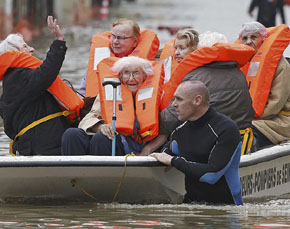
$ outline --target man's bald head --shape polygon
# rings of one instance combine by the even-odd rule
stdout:
[[[188,81],[184,81],[178,86],[181,87],[187,95],[193,99],[198,95],[202,96],[202,105],[209,105],[209,98],[210,94],[208,89],[203,82],[196,80],[186,80]]]
[[[208,110],[209,106],[209,91],[207,87],[200,81],[183,81],[177,88],[174,95],[174,100],[172,104],[175,108],[177,112],[179,121],[180,120],[189,120],[193,121],[199,118],[200,117]]]

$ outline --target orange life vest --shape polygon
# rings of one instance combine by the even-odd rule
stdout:
[[[268,98],[271,88],[272,83],[278,63],[284,51],[287,47],[290,41],[290,31],[287,25],[283,24],[275,27],[267,28],[268,33],[268,37],[266,38],[257,52],[248,64],[241,68],[245,75],[249,85],[249,89],[250,93],[252,99],[253,107],[256,113],[255,117],[259,117],[263,114]]]
[[[254,49],[246,45],[238,44],[231,44],[217,43],[210,47],[204,47],[196,50],[186,56],[178,65],[175,70],[172,74],[170,79],[166,85],[164,85],[164,93],[162,97],[161,105],[160,110],[164,109],[168,106],[174,95],[176,89],[186,75],[193,70],[206,64],[208,64],[214,61],[234,61],[238,63],[240,67],[246,64],[253,55],[254,53]]]
[[[116,105],[116,130],[120,133],[126,135],[130,135],[139,141],[143,142],[151,140],[157,136],[159,131],[159,119],[158,119],[160,100],[161,100],[162,88],[164,77],[163,65],[159,62],[152,62],[154,69],[154,76],[148,76],[138,90],[135,96],[135,110],[134,107],[134,99],[132,93],[126,86],[122,84],[118,87]],[[101,104],[102,119],[103,119],[108,123],[112,123],[113,101],[113,87],[110,85],[103,87],[102,83],[107,80],[119,80],[119,76],[113,75],[111,68],[119,58],[111,57],[100,62],[98,66],[98,78],[99,92]],[[136,116],[140,126],[136,129],[135,120]]]
[[[79,113],[84,103],[82,99],[80,99],[78,95],[58,76],[56,79],[48,89],[48,90],[53,96],[59,104],[63,110],[67,110],[75,113],[68,116],[69,121],[72,122],[77,117],[79,117]],[[26,53],[15,51],[8,51],[0,55],[0,80],[3,80],[5,74],[8,68],[26,68],[35,69],[39,67],[42,63],[39,59]]]
[[[114,53],[110,50],[110,42],[111,30],[103,33],[97,34],[94,35],[91,41],[90,53],[89,56],[88,69],[86,83],[86,97],[95,97],[98,93],[98,88],[96,75],[97,67],[98,63],[102,60],[108,57],[115,57]],[[141,30],[139,40],[137,46],[130,55],[131,55],[150,60],[154,60],[159,48],[159,40],[157,36],[153,31],[149,30]]]
[[[165,44],[160,55],[160,60],[162,64],[163,62],[165,74],[164,83],[164,85],[166,85],[170,79],[172,74],[175,70],[178,64],[179,63],[175,60],[174,53],[174,45],[175,39],[172,39]]]

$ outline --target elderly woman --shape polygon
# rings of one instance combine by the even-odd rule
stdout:
[[[160,82],[161,78],[156,71],[154,74],[152,63],[150,61],[137,57],[131,56],[122,58],[117,60],[113,58],[104,60],[99,64],[99,68],[106,67],[106,61],[111,64],[111,60],[116,61],[111,70],[113,75],[108,78],[116,77],[120,79],[121,83],[120,89],[118,95],[119,95],[117,107],[117,132],[119,132],[116,138],[116,155],[124,155],[132,152],[139,153],[150,137],[154,137],[154,133],[149,137],[144,137],[144,133],[149,133],[153,128],[146,130],[146,125],[151,125],[150,120],[140,115],[150,116],[151,112],[157,119],[152,122],[158,130],[158,106],[154,109],[150,109],[150,104],[154,104],[155,107],[160,102],[161,90],[158,83],[154,90],[159,91],[159,95],[151,98],[149,103],[144,101],[149,98],[145,94],[151,90],[147,86],[153,82]],[[112,118],[112,114],[108,112],[111,101],[107,100],[107,90],[109,86],[105,88],[100,88],[100,93],[96,98],[91,110],[80,123],[78,128],[70,128],[64,133],[62,141],[62,155],[84,155],[88,154],[95,155],[112,155],[112,139],[114,135],[112,124],[109,123]],[[99,81],[105,81],[104,78]],[[139,110],[141,104],[141,113]],[[131,133],[129,130],[133,130]]]
[[[12,141],[13,145],[10,149],[10,153],[16,155],[55,155],[60,154],[61,138],[63,133],[69,125],[65,118],[61,115],[62,111],[54,96],[59,92],[52,90],[48,91],[50,87],[58,77],[65,55],[67,49],[65,44],[64,37],[56,21],[50,15],[47,20],[48,26],[50,30],[56,39],[52,44],[43,63],[38,59],[32,56],[34,49],[25,43],[21,34],[12,34],[0,43],[0,60],[1,66],[0,73],[0,77],[3,81],[3,93],[0,100],[0,113],[3,120],[5,132]],[[40,121],[45,117],[46,121]],[[60,95],[59,100],[63,100]],[[39,125],[34,125],[36,121]]]
[[[0,54],[4,53],[8,51],[15,51],[24,52],[28,54],[33,55],[35,49],[27,44],[24,40],[22,35],[20,34],[9,34],[6,39],[0,43]]]
[[[253,105],[256,112],[255,118],[252,122],[253,126],[253,131],[256,141],[256,150],[274,144],[278,144],[284,141],[290,140],[290,115],[290,82],[289,78],[290,74],[290,68],[289,64],[283,55],[284,50],[287,48],[290,38],[290,34],[288,26],[284,25],[280,25],[268,31],[265,26],[258,22],[250,22],[242,25],[239,35],[239,38],[242,43],[255,49],[255,54],[252,58],[249,65],[244,66],[242,69],[249,82],[251,96],[253,101]],[[259,66],[259,72],[257,69]]]

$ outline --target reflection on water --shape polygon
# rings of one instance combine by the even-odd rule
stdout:
[[[290,227],[290,199],[272,200],[257,204],[252,203],[237,207],[233,206],[179,205],[145,205],[105,204],[86,203],[77,205],[61,205],[53,206],[49,205],[9,204],[0,203],[0,228],[18,228],[22,227],[45,228],[49,227],[66,228],[90,228],[94,227],[101,228],[159,228],[163,227],[176,228],[254,228],[262,226],[273,228]],[[210,30],[225,33],[232,42],[237,34],[242,23],[250,20],[245,12],[250,0],[240,1],[220,0],[218,4],[212,4],[212,0],[185,0],[181,1],[173,0],[136,0],[133,4],[123,0],[120,8],[111,10],[111,18],[109,22],[100,22],[92,26],[67,28],[64,29],[67,41],[68,51],[60,74],[62,78],[70,80],[75,88],[78,89],[82,78],[86,75],[86,68],[88,60],[90,39],[94,33],[110,29],[111,22],[117,18],[124,17],[136,19],[140,25],[142,29],[153,29],[158,35],[162,45],[173,37],[168,31],[157,29],[163,26],[191,26],[200,32]],[[36,56],[43,59],[52,40],[51,36],[46,35],[33,41],[31,45],[36,48]],[[9,138],[3,133],[3,126],[1,121],[0,126],[0,155],[8,155]]]
[[[43,228],[49,227],[68,228],[90,228],[94,227],[99,228],[158,228],[162,227],[175,228],[195,228],[199,227],[204,228],[253,228],[262,226],[273,228],[275,224],[277,228],[286,227],[290,227],[290,222],[287,218],[289,215],[289,201],[281,201],[279,208],[273,208],[273,206],[265,204],[261,205],[252,205],[248,204],[240,207],[224,206],[188,205],[137,205],[115,204],[93,204],[45,206],[31,205],[2,205],[0,215],[0,228],[38,227]]]

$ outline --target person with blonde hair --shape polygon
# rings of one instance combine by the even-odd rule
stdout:
[[[107,72],[111,71],[112,76],[104,77],[101,81],[105,83],[107,79],[116,81],[120,80],[121,85],[117,87],[118,91],[117,108],[116,118],[117,122],[117,132],[121,132],[116,135],[116,155],[123,155],[133,153],[138,154],[149,140],[158,134],[158,114],[159,110],[156,104],[160,104],[161,90],[159,87],[163,79],[163,75],[160,75],[162,71],[162,64],[156,62],[155,66],[159,66],[159,72],[155,71],[154,67],[151,62],[145,59],[133,56],[130,56],[119,59],[115,58],[107,59],[107,64],[100,65],[107,68]],[[102,90],[100,88],[100,93],[95,100],[91,110],[81,121],[78,128],[70,128],[64,134],[62,140],[62,155],[112,155],[112,140],[116,134],[111,123],[112,115],[109,111],[107,112],[110,102],[109,96],[113,93],[109,90],[110,84]],[[156,119],[153,122],[157,132],[153,133],[152,128],[145,132],[146,125],[152,125],[147,121],[147,117],[154,115]],[[154,87],[146,88],[153,82],[160,82]],[[120,127],[122,120],[124,120],[126,128]],[[110,70],[106,65],[115,62]],[[144,101],[144,99],[151,99],[151,103]],[[137,111],[141,105],[142,112]],[[154,105],[155,108],[151,109],[150,104]],[[135,130],[129,133],[129,129]],[[150,136],[145,134],[150,132]],[[143,117],[146,116],[146,121]]]
[[[178,121],[177,113],[172,104],[172,99],[171,94],[173,95],[175,90],[182,81],[189,80],[199,80],[207,86],[210,92],[210,105],[217,111],[228,116],[235,121],[241,131],[251,127],[251,122],[254,116],[254,110],[252,106],[252,101],[249,92],[247,82],[242,72],[238,67],[240,62],[247,63],[242,59],[249,60],[254,50],[241,45],[228,44],[225,35],[215,32],[207,32],[200,35],[199,42],[199,49],[189,54],[184,60],[180,62],[172,76],[174,79],[168,88],[163,95],[161,105],[163,108],[160,113],[160,132],[158,137],[144,147],[143,152],[147,154],[157,149],[167,141],[167,138],[177,125]],[[225,60],[217,60],[221,55]],[[168,101],[163,106],[163,101]]]
[[[176,35],[176,38],[174,44],[174,56],[176,61],[179,62],[184,59],[185,56],[193,51],[197,49],[198,43],[199,41],[198,32],[192,29],[186,28],[188,29],[183,29],[178,31]]]

